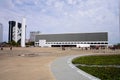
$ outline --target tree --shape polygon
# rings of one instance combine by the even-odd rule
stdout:
[[[120,49],[120,43],[119,43],[115,45],[114,44],[115,49]]]
[[[8,43],[12,46],[14,46],[18,47],[19,45],[19,43],[18,43],[13,40],[14,41],[12,41]]]
[[[26,43],[26,45],[33,46],[34,46],[34,42],[30,42]]]

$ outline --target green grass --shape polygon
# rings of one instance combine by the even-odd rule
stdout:
[[[73,59],[72,63],[75,64],[83,64],[92,65],[90,64],[99,65],[120,65],[120,55],[100,55],[98,56],[89,56],[81,57],[74,59]]]
[[[78,66],[78,68],[79,68],[90,74],[99,78],[102,80],[120,80],[120,68],[116,68],[106,67],[86,67]]]
[[[80,64],[95,65],[120,65],[120,55],[100,55],[98,56],[91,56],[79,57],[75,59],[73,59],[72,63],[75,64]],[[90,74],[99,78],[102,80],[120,80],[120,68],[110,67],[95,67],[81,66],[76,66],[79,68]]]

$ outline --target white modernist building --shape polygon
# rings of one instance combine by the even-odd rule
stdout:
[[[16,21],[9,21],[9,35],[8,40],[9,42],[14,41],[22,45],[21,46],[21,47],[25,47],[25,42],[26,28],[26,19],[24,18],[23,17],[22,24]]]
[[[106,32],[99,32],[95,33],[74,33],[60,34],[44,34],[36,35],[35,42],[35,46],[44,47],[62,47],[60,46],[69,47],[87,47],[94,46],[98,45],[105,46],[108,44],[108,33]]]
[[[4,42],[3,41],[3,26],[0,22],[0,43]]]

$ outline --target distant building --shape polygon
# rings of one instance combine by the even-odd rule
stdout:
[[[21,32],[22,24],[15,21],[9,21],[9,33],[8,40],[9,42],[14,41],[18,43],[21,43]]]
[[[14,41],[20,44],[22,43],[22,41],[20,40],[25,39],[25,36],[24,35],[27,35],[25,34],[26,31],[25,31],[24,25],[25,26],[25,20],[23,19],[24,21],[22,23],[20,23],[16,21],[9,21],[9,34],[8,34],[9,36],[8,36],[8,40],[9,42]],[[23,43],[25,43],[25,40],[23,40]],[[23,35],[23,36],[22,36]],[[23,37],[23,38],[22,37]],[[25,45],[24,46],[25,46]]]
[[[0,22],[0,43],[3,42],[3,26]]]
[[[63,46],[68,47],[86,47],[95,46],[99,45],[104,46],[108,45],[108,33],[106,32],[99,32],[95,33],[75,33],[61,34],[44,34],[36,35],[35,42],[35,46],[46,47],[59,47]]]
[[[35,37],[36,35],[40,35],[40,31],[33,31],[31,32],[30,33],[30,42],[34,42],[35,41]]]

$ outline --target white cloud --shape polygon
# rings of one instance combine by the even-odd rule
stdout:
[[[49,7],[50,6],[54,4],[52,3],[56,1],[54,0],[47,0],[46,3]]]
[[[23,0],[15,0],[14,2],[19,5],[22,5],[23,4]]]
[[[76,4],[78,0],[67,0],[68,4],[73,5],[75,5]]]
[[[14,8],[14,4],[13,4],[12,0],[0,0],[0,7],[3,8],[10,9]]]
[[[94,0],[6,0],[2,0],[2,5],[0,2],[0,10],[1,8],[0,16],[0,20],[3,24],[5,28],[4,28],[7,32],[8,26],[8,21],[11,20],[16,20],[21,21],[22,17],[22,16],[26,15],[27,21],[27,33],[29,33],[29,31],[38,30],[36,31],[40,30],[43,33],[51,33],[74,32],[95,32],[99,31],[100,32],[105,31],[109,32],[110,36],[109,38],[111,42],[116,42],[117,37],[118,37],[118,30],[119,26],[118,21],[118,13],[119,15],[118,8],[119,10],[117,0]],[[112,36],[111,38],[111,35],[117,35],[117,36]],[[7,34],[3,34],[6,36],[7,36]],[[7,5],[6,6],[6,7],[3,6]],[[29,34],[26,35],[29,36]],[[11,2],[14,1],[16,2]]]
[[[62,8],[63,10],[63,7],[64,3],[62,2],[55,2],[54,4],[54,8],[55,7],[61,10]]]
[[[73,0],[67,0],[68,2],[68,4],[73,4]]]

